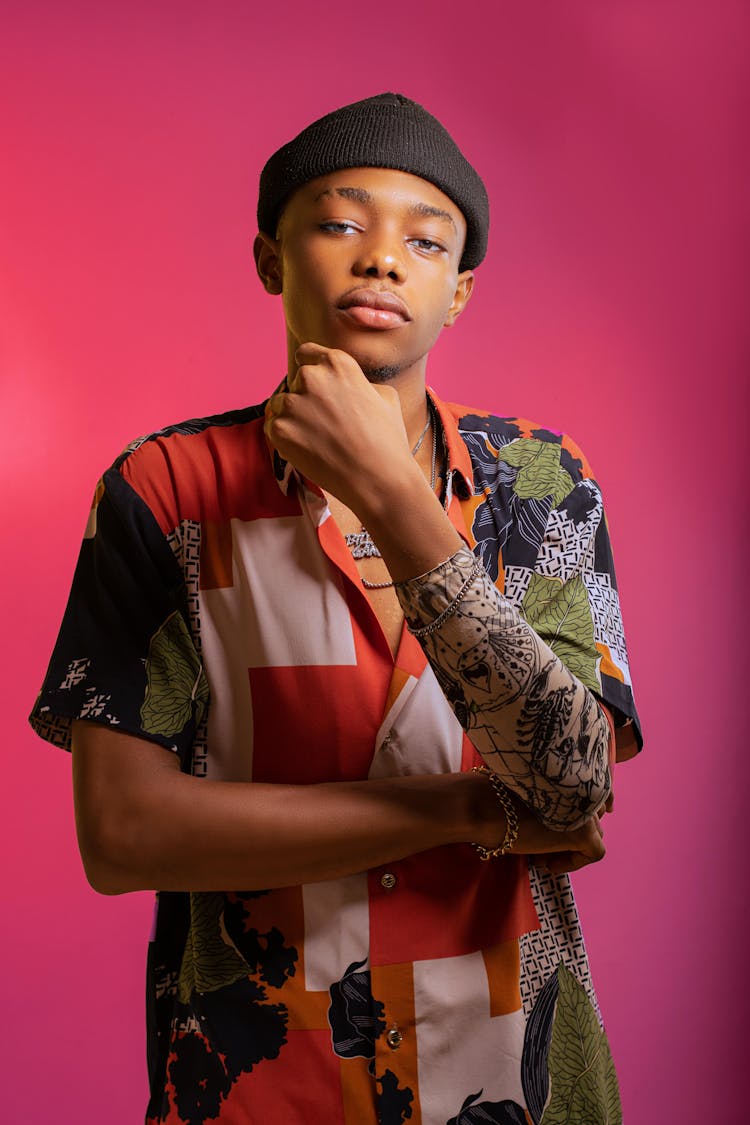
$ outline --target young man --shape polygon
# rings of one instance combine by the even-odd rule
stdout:
[[[314,123],[270,159],[261,177],[255,257],[260,279],[285,305],[288,375],[266,404],[166,429],[129,447],[99,484],[59,641],[31,720],[39,734],[72,749],[79,842],[89,880],[103,894],[156,887],[159,903],[149,955],[149,1121],[446,1125],[450,1122],[616,1121],[620,1099],[595,1003],[567,872],[602,857],[601,815],[609,799],[616,742],[626,757],[639,739],[601,497],[583,455],[568,439],[525,423],[446,405],[424,387],[427,357],[442,328],[453,324],[468,301],[486,246],[489,213],[483,184],[444,129],[420,105],[390,93],[345,107]]]

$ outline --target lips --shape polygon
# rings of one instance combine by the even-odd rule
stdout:
[[[358,323],[368,327],[390,328],[411,320],[411,316],[406,303],[393,292],[360,288],[347,293],[339,302],[337,307]]]

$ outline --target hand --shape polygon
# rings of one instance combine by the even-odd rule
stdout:
[[[274,395],[267,405],[265,431],[272,445],[305,476],[336,497],[358,514],[367,506],[368,491],[389,488],[391,481],[396,489],[406,474],[415,472],[401,413],[399,397],[394,388],[370,384],[357,363],[349,353],[306,342],[296,351],[297,369],[288,379],[288,391]]]
[[[510,853],[531,856],[537,865],[545,867],[554,875],[574,871],[604,858],[603,830],[601,822],[605,806],[574,829],[559,831],[545,827],[518,796],[507,790],[518,817],[518,835]],[[481,774],[474,774],[482,789],[480,810],[481,824],[476,840],[489,849],[500,846],[505,834],[505,819],[489,779]]]

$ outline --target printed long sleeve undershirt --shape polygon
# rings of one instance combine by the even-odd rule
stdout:
[[[489,768],[534,811],[545,826],[561,830],[576,827],[601,806],[610,791],[609,723],[594,694],[577,679],[491,581],[480,561],[464,546],[456,554],[426,574],[395,585],[408,627],[415,632],[443,691],[465,731]]]

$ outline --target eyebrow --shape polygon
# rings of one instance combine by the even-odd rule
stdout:
[[[409,210],[410,214],[422,217],[431,217],[440,219],[449,223],[455,228],[455,222],[451,215],[447,212],[437,207],[420,202],[412,205]]]
[[[371,205],[375,203],[374,197],[366,189],[354,187],[338,187],[334,189],[326,188],[315,197],[315,202],[334,193],[343,198],[357,202],[363,205]],[[455,229],[456,224],[452,216],[443,209],[421,202],[415,202],[409,208],[409,214],[414,216],[436,218],[449,223]]]
[[[326,188],[317,195],[314,201],[317,202],[325,196],[329,196],[335,193],[341,197],[366,205],[374,203],[374,199],[370,193],[364,189],[353,187],[339,187],[334,189]]]

